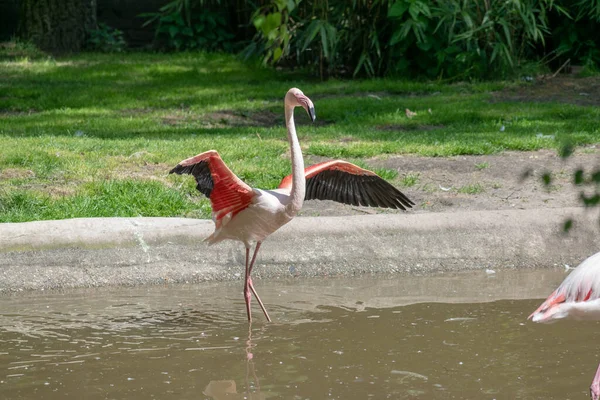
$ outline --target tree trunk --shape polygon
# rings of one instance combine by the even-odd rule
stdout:
[[[57,53],[68,52],[75,52],[81,50],[85,43],[87,32],[97,27],[96,14],[96,0],[20,0],[20,13],[18,33],[20,38],[32,42],[43,50]]]

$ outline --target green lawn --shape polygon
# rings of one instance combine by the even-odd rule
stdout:
[[[210,217],[210,206],[195,190],[191,177],[167,176],[167,171],[181,160],[209,149],[217,149],[231,169],[252,186],[273,189],[290,170],[283,117],[283,95],[292,85],[300,88],[314,101],[318,122],[311,126],[305,114],[296,112],[298,131],[305,155],[345,158],[365,165],[363,159],[390,154],[414,154],[432,156],[497,153],[506,150],[531,150],[556,147],[565,136],[577,144],[600,143],[600,108],[552,103],[491,102],[492,92],[517,83],[447,84],[390,80],[338,81],[320,82],[299,72],[281,72],[243,63],[231,56],[210,54],[83,54],[60,59],[0,57],[0,222],[104,216],[175,216]],[[414,184],[414,177],[387,171],[378,171],[398,186]],[[418,113],[411,120],[404,114],[406,108]]]

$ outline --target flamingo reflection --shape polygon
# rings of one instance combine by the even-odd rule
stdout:
[[[264,400],[266,396],[261,393],[259,381],[256,373],[254,361],[254,355],[251,350],[256,346],[252,341],[252,327],[250,322],[248,329],[248,338],[246,342],[245,352],[246,364],[246,375],[245,379],[246,389],[246,393],[238,393],[235,380],[214,380],[209,382],[202,394],[212,397],[215,400],[240,400],[244,399],[251,400]]]

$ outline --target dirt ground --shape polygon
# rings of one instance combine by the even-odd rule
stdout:
[[[482,210],[554,208],[580,206],[579,195],[582,188],[573,184],[573,172],[582,167],[588,171],[600,168],[600,144],[580,149],[568,159],[562,160],[555,151],[547,150],[532,152],[507,152],[495,155],[440,158],[403,156],[366,160],[374,168],[385,168],[398,170],[399,178],[410,177],[414,184],[410,186],[399,186],[400,190],[416,203],[412,213]],[[493,93],[492,101],[549,101],[590,106],[600,106],[600,79],[596,77],[586,78],[576,78],[571,75],[559,75],[553,78],[538,79],[532,84]],[[344,215],[389,212],[382,210],[342,205],[329,201],[308,201],[301,214],[310,216],[325,215]],[[542,175],[551,172],[552,182],[548,187],[543,184]],[[313,157],[307,163],[321,161]]]
[[[498,101],[557,102],[587,106],[600,106],[600,79],[596,77],[577,78],[570,74],[564,75],[560,74],[555,77],[540,77],[530,84],[523,86],[509,88],[505,90],[493,93],[492,101]]]

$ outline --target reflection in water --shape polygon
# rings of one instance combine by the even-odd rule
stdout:
[[[216,400],[231,399],[237,399],[241,398],[237,392],[236,384],[234,380],[230,380],[218,381],[214,380],[210,381],[203,393],[204,394],[213,398]]]
[[[248,339],[246,342],[246,388],[249,398],[255,399],[260,399],[264,398],[261,394],[260,389],[260,385],[259,380],[256,374],[254,359],[254,354],[253,356],[252,350],[255,346],[252,342],[252,324],[251,321],[248,325]],[[252,394],[251,391],[251,383],[249,377],[252,374]],[[254,396],[255,393],[258,396]]]
[[[255,322],[251,327],[244,320],[237,284],[71,291],[0,297],[0,399],[131,399],[198,400],[221,399],[419,399],[548,399],[585,398],[589,380],[588,371],[596,367],[599,348],[581,346],[581,342],[596,343],[599,324],[581,323],[576,330],[562,323],[542,327],[526,321],[527,314],[540,300],[506,300],[478,304],[504,283],[509,297],[517,297],[532,281],[529,292],[539,289],[541,298],[565,277],[561,272],[543,279],[498,270],[492,286],[485,275],[465,276],[466,283],[453,276],[415,278],[332,280],[279,282],[261,285],[274,314],[275,323]],[[471,301],[454,305],[451,301]],[[498,290],[492,300],[502,295]]]
[[[246,390],[245,395],[238,393],[235,380],[213,380],[209,382],[203,393],[204,394],[211,397],[215,400],[231,400],[235,399],[264,400],[265,396],[261,393],[259,381],[255,371],[254,357],[252,350],[255,346],[252,342],[252,323],[248,323],[248,337],[245,348],[246,378],[245,376]],[[252,381],[250,381],[250,374],[252,377]]]

